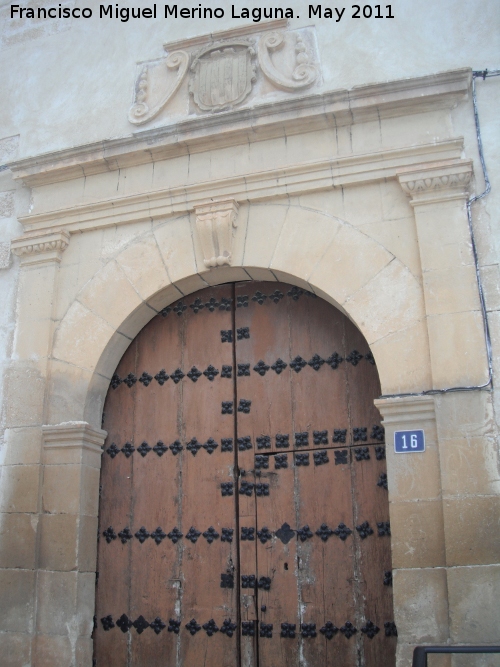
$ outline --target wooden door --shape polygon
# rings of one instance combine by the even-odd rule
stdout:
[[[384,436],[372,399],[381,394],[374,360],[361,334],[341,312],[302,289],[278,283],[244,283],[207,289],[167,307],[141,331],[120,362],[106,399],[103,426],[108,432],[102,469],[95,641],[95,660],[98,667],[128,666],[283,667],[290,665],[372,667],[395,665],[395,630],[392,618],[390,546]]]

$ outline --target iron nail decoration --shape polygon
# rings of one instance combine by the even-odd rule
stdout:
[[[284,638],[295,638],[295,636],[296,624],[286,623],[281,623],[281,631],[280,636]]]
[[[195,384],[199,378],[202,374],[200,370],[193,366],[187,374],[187,377],[193,381]]]
[[[317,430],[313,431],[313,441],[315,445],[322,445],[320,444],[327,445],[328,443],[328,430],[316,431]]]
[[[172,632],[176,634],[179,634],[181,621],[176,619],[170,618],[167,630],[168,632]]]
[[[215,450],[217,447],[218,449],[218,444],[213,438],[209,438],[206,443],[203,444],[203,448],[211,455]]]
[[[336,352],[334,352],[326,361],[327,364],[334,370],[336,370],[343,361],[343,358]]]
[[[331,535],[335,532],[327,526],[324,522],[316,532],[316,534],[320,537],[323,542],[326,542]]]
[[[157,545],[161,544],[162,540],[166,538],[167,536],[164,532],[161,527],[157,527],[150,535]]]
[[[339,443],[345,443],[346,441],[347,429],[334,429],[333,438],[332,437],[333,443],[341,442]]]
[[[260,449],[267,449],[271,447],[271,441],[270,437],[266,435],[267,436],[259,436],[256,438],[257,448]]]
[[[345,541],[350,534],[352,534],[352,530],[346,526],[342,521],[334,531],[333,529],[333,533],[343,541]]]
[[[283,370],[287,367],[287,364],[280,358],[279,357],[275,363],[271,365],[271,369],[275,371],[277,375],[280,375]]]
[[[164,622],[163,622],[159,616],[157,616],[153,622],[152,620],[149,626],[153,631],[155,634],[159,635],[161,631],[165,629],[167,627]]]
[[[149,386],[149,385],[153,379],[154,378],[150,375],[145,371],[144,371],[139,379],[139,383],[140,381],[145,387]]]
[[[132,455],[135,450],[135,447],[130,442],[126,442],[124,446],[121,450],[128,459],[131,455]]]
[[[221,542],[225,542],[232,543],[233,537],[234,529],[230,528],[222,528],[221,531],[222,533],[221,538]]]
[[[203,532],[203,536],[207,541],[210,544],[212,544],[214,540],[218,539],[220,536],[218,532],[212,527],[214,526],[210,526],[207,531]]]
[[[116,540],[117,536],[112,526],[110,526],[102,533],[105,538],[106,538],[106,542],[109,544],[112,540]]]
[[[338,631],[338,628],[331,622],[329,621],[325,623],[325,624],[320,630],[321,633],[329,640],[331,640]]]
[[[158,441],[154,447],[153,446],[153,450],[158,456],[159,457],[163,456],[164,453],[168,451],[168,447],[161,441]]]
[[[170,376],[172,380],[173,380],[175,384],[178,384],[185,376],[181,369],[177,368]]]
[[[175,544],[183,537],[183,535],[179,530],[177,527],[174,527],[172,531],[168,533],[167,537]]]
[[[367,521],[364,522],[358,526],[356,526],[356,530],[357,530],[361,538],[361,539],[365,539],[369,536],[373,534],[373,529],[372,529]]]
[[[234,632],[237,628],[237,625],[230,620],[232,619],[225,619],[220,629],[220,632],[224,634],[228,637],[232,637]]]
[[[175,440],[169,447],[169,448],[172,452],[173,455],[177,455],[183,448],[183,447],[180,442],[181,441]]]
[[[325,360],[321,358],[318,354],[314,354],[312,358],[307,362],[309,366],[313,368],[317,372],[325,362]]]
[[[237,329],[237,340],[249,339],[250,337],[250,332],[249,327],[242,327]]]
[[[290,367],[297,373],[299,373],[307,364],[307,362],[299,355],[298,354],[290,363]]]
[[[354,366],[357,366],[359,362],[363,359],[363,355],[358,352],[357,350],[353,350],[346,358],[346,361],[350,363]]]
[[[287,454],[279,454],[274,457],[275,463],[275,469],[283,469],[288,468],[288,458]]]
[[[310,623],[304,623],[306,624],[301,624],[301,634],[303,638],[313,638],[317,636],[316,628],[316,624]]]
[[[344,625],[340,627],[340,632],[342,632],[346,638],[346,639],[350,639],[353,635],[357,633],[357,629],[350,621],[346,621]]]
[[[188,623],[187,623],[185,627],[190,633],[193,636],[199,631],[201,630],[201,626],[197,623],[195,619],[194,618]]]
[[[306,524],[301,528],[297,530],[297,535],[303,543],[304,541],[313,537],[313,534],[308,525]]]
[[[115,443],[111,443],[113,444],[109,447],[108,447],[106,451],[109,456],[113,459],[114,459],[116,455],[120,453],[121,450],[117,447]]]
[[[161,369],[154,377],[154,378],[158,383],[161,387],[169,378],[169,376],[166,372],[165,369]]]
[[[206,632],[206,633],[210,638],[214,634],[219,631],[219,629],[214,620],[215,619],[210,619],[207,623],[203,624],[203,628]]]
[[[260,626],[260,637],[267,638],[272,638],[273,626],[273,624],[269,624],[261,623]]]
[[[135,534],[136,539],[143,545],[144,541],[150,537],[150,533],[148,532],[144,526],[142,526]]]
[[[369,639],[373,639],[375,635],[379,632],[379,627],[374,624],[371,620],[367,620],[367,621],[363,627],[361,628],[361,632],[365,634]]]
[[[127,544],[127,541],[131,540],[133,536],[129,528],[127,527],[118,533],[118,536],[123,544]]]
[[[354,452],[356,461],[368,460],[370,459],[369,448],[367,447],[362,447],[358,448],[354,448]]]
[[[254,621],[244,621],[241,623],[242,627],[242,635],[245,636],[249,636],[254,637],[255,635],[255,625]]]
[[[269,531],[267,527],[264,527],[256,533],[261,543],[264,544],[272,539],[272,533]]]
[[[141,444],[137,449],[138,453],[144,458],[147,454],[152,449],[148,444],[148,443],[144,441]]]
[[[201,532],[196,529],[192,526],[191,526],[187,534],[185,535],[186,539],[190,540],[193,544],[196,543],[196,542],[201,534]]]

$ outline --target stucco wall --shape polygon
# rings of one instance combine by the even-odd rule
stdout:
[[[0,89],[8,91],[9,103],[1,106],[0,117],[3,137],[21,133],[19,157],[23,157],[130,134],[132,129],[125,116],[131,102],[137,62],[162,57],[162,44],[185,38],[233,28],[252,23],[248,20],[230,18],[230,2],[209,3],[224,7],[227,15],[222,19],[136,19],[125,23],[107,18],[97,19],[99,2],[91,0],[76,5],[95,9],[92,19],[60,20],[57,29],[50,22],[34,29],[30,23],[8,19],[10,3],[2,1],[2,61],[9,64],[0,71]],[[300,18],[289,21],[292,28],[314,25],[320,57],[323,82],[318,88],[320,92],[468,67],[480,69],[497,67],[500,47],[498,37],[498,10],[496,0],[482,0],[480,8],[466,0],[419,1],[395,0],[392,4],[394,19],[351,19],[348,8],[339,24],[333,19],[308,19],[305,8],[309,3],[290,0],[282,7],[291,7]],[[237,0],[234,4],[238,10],[250,4]],[[488,106],[488,95],[483,93],[482,107]],[[142,0],[129,6],[150,6]],[[491,90],[496,84],[490,81],[486,87]]]

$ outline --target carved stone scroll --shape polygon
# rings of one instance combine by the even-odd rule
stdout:
[[[195,207],[196,225],[204,257],[204,263],[206,267],[213,267],[231,264],[232,240],[232,228],[237,226],[237,219],[238,205],[236,201],[231,199],[203,204]]]
[[[295,36],[295,67],[290,77],[286,76],[275,67],[271,58],[271,52],[281,50],[287,42],[284,33],[272,32],[262,36],[259,41],[258,50],[259,63],[263,73],[270,82],[279,89],[286,91],[293,91],[305,88],[311,86],[316,80],[318,76],[318,71],[317,67],[309,62],[310,58],[305,45],[300,34]]]
[[[311,29],[296,31],[287,30],[287,20],[268,21],[258,29],[252,25],[224,31],[220,33],[185,39],[164,46],[169,57],[141,63],[135,84],[134,101],[128,112],[128,121],[136,126],[147,123],[159,115],[169,105],[173,116],[222,112],[229,111],[250,101],[254,103],[270,94],[275,98],[278,88],[285,93],[303,90],[318,81],[320,75],[319,64]],[[263,84],[260,68],[271,85],[255,85],[259,77]],[[186,99],[187,90],[192,100]],[[259,69],[257,65],[257,41]]]
[[[180,87],[188,69],[190,57],[186,51],[174,51],[165,59],[153,65],[145,65],[142,70],[136,82],[135,101],[129,112],[129,122],[138,125],[146,122],[152,119],[164,108]],[[151,77],[155,74],[160,75],[163,85],[164,93],[158,101],[154,101],[154,88],[151,84]],[[176,76],[170,75],[170,70],[177,70]]]

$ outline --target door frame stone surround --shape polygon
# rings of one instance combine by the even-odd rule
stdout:
[[[440,75],[281,102],[272,109],[228,112],[224,122],[196,119],[175,135],[161,129],[145,131],[127,139],[12,163],[11,170],[34,192],[34,209],[21,220],[26,232],[11,245],[21,262],[14,358],[6,380],[7,424],[2,510],[14,537],[0,571],[8,599],[18,598],[1,628],[14,651],[52,657],[53,664],[91,666],[100,457],[106,434],[100,427],[103,404],[112,374],[130,341],[156,313],[180,297],[212,284],[245,280],[281,280],[314,292],[346,313],[363,333],[375,357],[384,394],[417,393],[427,389],[482,384],[487,380],[486,352],[466,212],[473,171],[460,137],[360,153],[352,147],[348,154],[303,161],[296,155],[263,171],[257,161],[228,176],[194,179],[187,185],[151,188],[142,173],[152,163],[165,168],[190,145],[194,148],[193,162],[239,145],[263,146],[290,133],[307,143],[311,134],[353,128],[370,133],[374,118],[403,119],[408,129],[430,113],[441,114],[443,123],[454,105],[467,99],[471,71],[461,70]],[[386,430],[393,561],[395,619],[398,629],[398,667],[406,666],[415,643],[490,641],[487,628],[468,633],[460,600],[461,570],[475,564],[493,568],[494,545],[489,537],[478,556],[461,547],[453,513],[475,494],[493,497],[491,480],[478,463],[477,482],[465,489],[453,455],[474,437],[480,450],[491,436],[491,404],[488,392],[377,399]],[[347,221],[306,204],[290,208],[274,238],[268,230],[278,206],[354,188],[361,195],[374,184],[397,185],[414,223],[420,269],[418,276],[374,238]],[[397,457],[392,450],[393,431],[402,428],[425,428],[427,447],[425,456]],[[95,261],[93,244],[79,241],[134,224],[134,237],[103,261]],[[214,269],[206,252],[206,214],[220,215],[223,242],[231,246]],[[73,293],[66,279],[74,262],[95,267]],[[113,177],[123,167],[139,191],[116,195]],[[91,174],[97,190],[85,201],[69,195]],[[335,245],[325,248],[325,229],[335,228]]]

